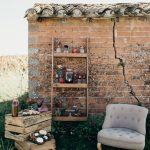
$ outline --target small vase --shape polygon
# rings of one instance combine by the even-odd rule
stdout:
[[[83,46],[81,46],[79,50],[80,50],[80,53],[84,54],[85,52],[85,50]]]
[[[56,53],[61,53],[61,48],[59,47],[56,48]]]
[[[59,79],[59,83],[64,83],[64,79],[62,77],[60,78]]]
[[[78,49],[77,48],[73,48],[72,51],[72,53],[78,53]]]

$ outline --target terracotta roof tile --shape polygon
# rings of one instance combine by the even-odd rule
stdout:
[[[36,3],[34,6],[26,11],[25,15],[28,19],[33,18],[37,19],[43,17],[58,17],[62,18],[67,17],[76,17],[95,18],[108,17],[127,16],[146,16],[150,15],[150,3],[141,3],[135,4],[127,3],[109,4],[68,4],[64,5],[56,4],[44,4]]]

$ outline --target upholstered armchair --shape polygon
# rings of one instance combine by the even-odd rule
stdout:
[[[101,131],[98,132],[98,145],[97,143],[98,150],[102,150],[101,145],[101,144],[108,145],[113,147],[136,150],[143,150],[145,145],[145,140],[146,128],[145,128],[147,113],[148,115],[148,109],[136,105],[124,104],[109,104],[106,108],[106,115],[103,126]]]

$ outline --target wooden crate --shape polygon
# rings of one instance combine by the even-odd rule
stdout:
[[[21,141],[16,141],[15,143],[15,147],[19,150],[56,150],[55,140],[53,138],[52,140],[48,141],[41,145],[39,145],[32,143],[28,141],[20,142]]]
[[[11,139],[15,140],[16,141],[25,141],[29,135],[31,133],[37,130],[44,129],[47,131],[50,131],[51,129],[51,125],[52,113],[50,112],[45,112],[47,113],[42,113],[38,115],[27,116],[23,116],[13,117],[9,114],[5,116],[5,137]]]

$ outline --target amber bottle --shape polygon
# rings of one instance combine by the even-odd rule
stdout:
[[[19,107],[19,103],[18,99],[14,99],[12,102],[12,117],[17,117],[18,115]]]

